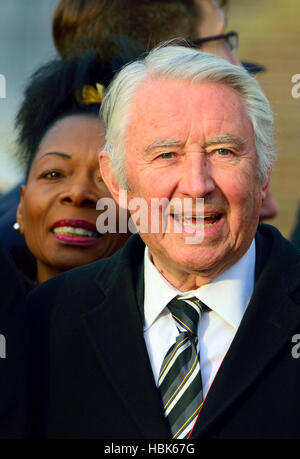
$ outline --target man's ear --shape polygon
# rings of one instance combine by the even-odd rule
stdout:
[[[267,177],[263,180],[261,190],[262,201],[266,200],[265,199],[268,195],[270,188],[271,179],[271,175],[273,167],[273,161],[271,160],[269,165]]]
[[[24,234],[24,227],[23,210],[24,196],[26,188],[25,184],[20,187],[20,201],[18,205],[16,215],[16,219],[19,225],[19,232],[20,234]]]
[[[271,178],[272,164],[270,164],[267,177],[263,183],[261,189],[262,204],[260,209],[259,216],[260,221],[263,221],[267,219],[275,218],[279,211],[279,206],[276,200],[272,195],[270,189]]]
[[[117,203],[121,208],[125,208],[123,200],[120,195],[120,188],[116,181],[111,161],[110,154],[104,150],[99,153],[99,165],[103,181],[104,181],[112,196]]]

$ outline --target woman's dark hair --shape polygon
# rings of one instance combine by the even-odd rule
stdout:
[[[104,64],[99,61],[94,53],[88,53],[84,56],[71,58],[63,60],[56,59],[44,65],[33,73],[24,92],[24,97],[16,117],[15,124],[17,132],[18,150],[17,154],[19,161],[26,168],[26,180],[30,170],[31,164],[41,140],[50,127],[58,120],[66,116],[77,114],[98,115],[100,107],[100,100],[87,99],[83,97],[83,88],[87,86],[97,94],[97,85],[107,86],[120,67],[134,58],[139,56],[142,51],[139,47],[131,44],[130,53],[121,51],[112,58],[108,63]],[[119,47],[128,50],[128,42],[124,39]]]

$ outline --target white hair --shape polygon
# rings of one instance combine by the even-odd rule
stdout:
[[[138,60],[127,65],[121,70],[111,83],[103,100],[100,113],[106,130],[106,144],[104,148],[110,154],[115,178],[120,186],[127,187],[125,160],[125,148],[126,130],[129,123],[133,99],[137,90],[148,76],[187,80],[193,82],[207,81],[225,84],[239,92],[245,104],[246,110],[253,126],[255,143],[258,157],[258,177],[262,181],[267,177],[274,154],[272,147],[273,141],[273,115],[270,105],[259,84],[244,68],[234,65],[219,57],[184,46],[172,45],[168,43],[160,45],[154,49],[143,59]]]

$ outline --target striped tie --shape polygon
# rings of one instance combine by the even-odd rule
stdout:
[[[202,385],[199,360],[197,353],[197,325],[205,306],[196,298],[192,297],[184,300],[177,298],[173,299],[167,306],[176,322],[180,325],[180,334],[177,336],[176,341],[170,348],[163,361],[158,381],[164,407],[164,413],[169,422],[172,434],[172,438],[182,439],[187,438],[193,426],[203,402]]]

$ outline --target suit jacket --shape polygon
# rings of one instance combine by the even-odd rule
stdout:
[[[300,204],[298,207],[297,214],[295,220],[294,225],[291,236],[291,240],[300,250]]]
[[[17,270],[11,258],[4,248],[0,246],[0,438],[25,438],[28,434],[29,411],[30,407],[28,355],[29,351],[27,315],[25,309],[25,291],[21,280],[18,275]]]
[[[32,335],[36,373],[34,435],[63,438],[98,438],[157,439],[170,438],[169,428],[163,414],[162,405],[154,379],[143,336],[143,319],[140,306],[143,302],[143,265],[144,245],[139,236],[133,235],[123,249],[109,258],[68,272],[55,278],[36,289],[29,296],[29,306],[32,312]],[[300,331],[300,258],[294,246],[284,239],[276,229],[266,225],[260,225],[256,238],[256,281],[253,295],[239,328],[210,389],[190,438],[300,438],[300,361],[295,340]]]

